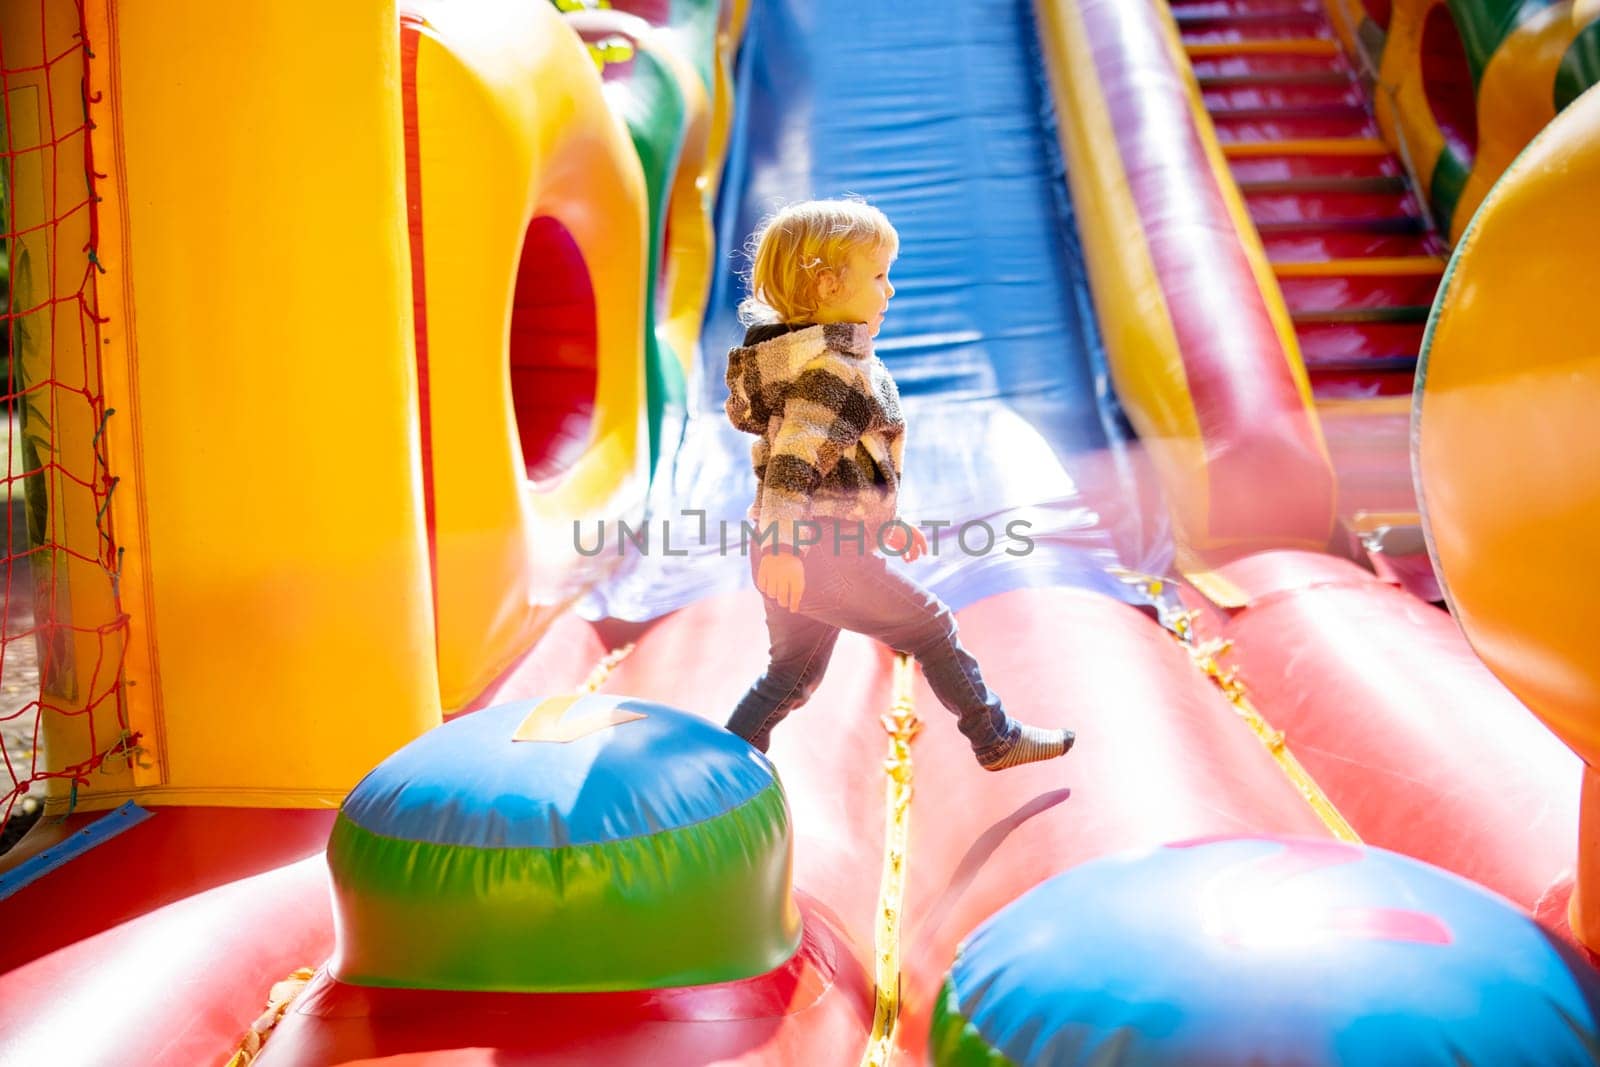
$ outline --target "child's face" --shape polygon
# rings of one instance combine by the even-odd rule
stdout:
[[[819,323],[848,322],[865,322],[873,336],[877,335],[882,323],[887,304],[896,291],[888,279],[892,256],[887,248],[868,247],[852,249],[844,269],[823,278],[821,303],[816,318]]]

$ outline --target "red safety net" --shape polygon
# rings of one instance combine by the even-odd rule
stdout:
[[[111,530],[110,503],[118,481],[108,474],[105,431],[115,412],[106,406],[99,361],[101,321],[97,308],[97,206],[88,108],[99,99],[91,83],[83,6],[70,0],[38,0],[0,12],[0,237],[0,306],[4,309],[0,346],[4,367],[6,541],[3,546],[4,625],[0,635],[0,737],[4,768],[0,780],[0,851],[14,842],[48,793],[72,802],[98,771],[126,767],[136,745],[122,702],[123,659],[127,626],[117,591],[120,555]]]

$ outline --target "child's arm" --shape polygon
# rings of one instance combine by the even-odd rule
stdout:
[[[903,520],[897,520],[896,524],[887,528],[883,536],[883,546],[890,553],[903,556],[908,562],[913,561],[928,552],[928,545],[924,534],[918,529]]]

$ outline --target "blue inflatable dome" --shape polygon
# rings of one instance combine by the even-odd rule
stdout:
[[[547,991],[641,989],[725,981],[768,971],[793,955],[801,929],[791,892],[792,845],[786,800],[771,763],[741,739],[684,711],[624,697],[589,695],[525,701],[482,710],[439,727],[394,754],[358,784],[342,806],[328,846],[338,938],[331,973],[351,984],[468,990]]]
[[[1068,1067],[1072,1065],[1392,1065],[1396,1067],[1591,1064],[1600,1056],[1600,982],[1592,968],[1506,901],[1454,875],[1384,850],[1324,840],[1228,837],[1087,862],[1039,886],[992,917],[962,945],[938,1003],[929,1044],[933,1063]]]

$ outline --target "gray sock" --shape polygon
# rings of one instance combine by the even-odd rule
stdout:
[[[1065,754],[1073,745],[1075,738],[1073,731],[1061,729],[1047,729],[1023,725],[1017,739],[1002,753],[981,764],[986,770],[995,771],[1021,765],[1055,758]]]

